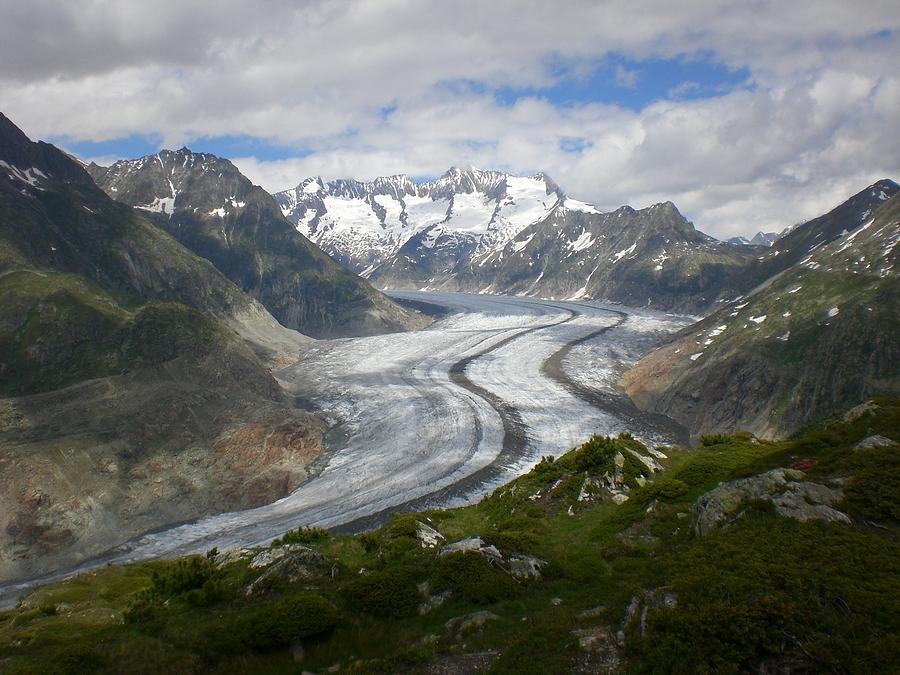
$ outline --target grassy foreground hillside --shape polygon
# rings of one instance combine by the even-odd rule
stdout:
[[[7,672],[386,672],[461,673],[672,672],[896,672],[900,666],[900,543],[900,399],[877,399],[785,442],[758,441],[747,433],[706,437],[697,449],[645,448],[629,437],[595,438],[557,460],[545,459],[533,470],[469,508],[396,515],[379,530],[347,537],[307,528],[288,533],[271,547],[106,568],[34,591],[18,608],[0,614],[0,670]]]

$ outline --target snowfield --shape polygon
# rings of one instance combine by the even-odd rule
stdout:
[[[596,433],[615,434],[626,430],[652,445],[685,440],[673,425],[663,428],[632,406],[615,385],[622,371],[657,339],[684,326],[687,318],[590,302],[547,301],[535,298],[399,291],[393,297],[440,305],[446,313],[426,331],[314,342],[305,347],[297,363],[275,375],[291,393],[315,403],[334,426],[327,452],[313,465],[314,477],[283,499],[263,507],[213,516],[141,536],[79,567],[78,571],[111,561],[121,562],[260,544],[301,525],[357,530],[377,524],[391,510],[467,504],[533,466],[544,455],[559,455]],[[16,584],[0,588],[0,599],[25,586]]]

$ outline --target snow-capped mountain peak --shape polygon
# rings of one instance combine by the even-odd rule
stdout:
[[[403,174],[379,177],[369,182],[347,179],[324,182],[319,178],[307,178],[294,188],[275,195],[284,214],[296,225],[298,230],[340,261],[358,272],[368,271],[396,253],[413,238],[429,248],[475,252],[481,255],[500,249],[526,227],[545,218],[565,198],[560,189],[544,174],[522,177],[491,170],[453,167],[432,181],[416,182]]]

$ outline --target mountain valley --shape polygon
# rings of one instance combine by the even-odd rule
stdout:
[[[32,142],[3,116],[0,130],[0,604],[20,606],[0,613],[0,666],[25,673],[56,660],[97,671],[136,670],[144,652],[173,672],[225,669],[234,654],[249,673],[289,670],[297,663],[344,672],[467,672],[477,663],[499,672],[612,672],[682,659],[688,664],[740,662],[752,669],[878,668],[891,660],[896,631],[873,596],[889,596],[896,507],[896,393],[900,388],[896,246],[900,238],[900,186],[882,179],[816,219],[746,243],[719,242],[696,229],[671,202],[605,212],[570,198],[551,179],[458,168],[423,184],[398,175],[368,183],[311,179],[273,198],[215,155],[166,150],[140,159],[85,167],[51,145]],[[830,652],[827,629],[842,610],[772,591],[786,575],[846,586],[856,573],[819,570],[817,559],[875,551],[864,568],[871,585],[842,595],[858,632]],[[747,584],[719,571],[725,558],[749,576],[765,548],[769,581]],[[683,651],[685,625],[705,620],[705,640]],[[738,606],[738,617],[702,589],[709,579]],[[56,619],[70,626],[54,644],[46,642]],[[803,542],[804,558],[787,555],[787,540]],[[778,607],[766,614],[758,598],[764,590]],[[534,647],[510,637],[523,628]]]

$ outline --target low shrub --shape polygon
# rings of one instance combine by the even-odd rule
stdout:
[[[542,456],[540,461],[532,470],[533,473],[539,476],[546,476],[558,473],[559,468],[555,461],[555,457],[551,455],[549,456]]]
[[[272,541],[272,546],[279,546],[289,544],[306,544],[318,542],[327,539],[330,535],[329,531],[325,529],[316,527],[302,527],[289,531],[280,537]]]
[[[222,599],[225,595],[224,584],[224,573],[215,565],[215,555],[200,556],[196,555],[178,560],[164,570],[153,572],[150,587],[139,592],[132,598],[123,614],[126,623],[145,623],[157,618],[160,610],[165,602],[177,598],[194,607],[205,607]]]
[[[528,553],[534,551],[538,544],[538,537],[529,532],[513,530],[506,530],[498,532],[483,534],[482,539],[485,543],[493,545],[505,553]]]
[[[419,580],[420,573],[417,569],[403,566],[392,566],[385,569],[360,576],[341,587],[340,594],[351,607],[374,616],[399,618],[415,615],[421,600],[416,584]]]
[[[727,434],[719,433],[711,434],[701,436],[701,446],[707,447],[724,444],[731,440]]]
[[[269,649],[288,645],[300,639],[323,633],[334,627],[338,619],[338,612],[326,599],[315,593],[299,593],[282,598],[238,617],[233,626],[231,633],[236,642],[255,649]]]
[[[678,479],[666,477],[660,477],[645,486],[644,491],[648,497],[664,500],[670,500],[678,498],[688,492],[689,486],[683,481]]]
[[[900,499],[900,454],[895,447],[870,450],[858,451],[848,462],[854,475],[843,491],[845,496],[842,507],[850,514],[868,520],[879,522],[900,522]]]
[[[614,470],[614,459],[617,452],[616,442],[608,437],[595,435],[573,452],[573,460],[576,470],[580,472],[586,471],[600,473]]]
[[[572,632],[571,621],[562,611],[555,611],[529,620],[522,624],[522,629],[516,637],[511,640],[498,660],[492,665],[491,673],[517,675],[574,672],[574,658],[578,652],[578,643]]]
[[[474,552],[454,552],[438,558],[431,580],[433,589],[438,591],[449,590],[456,596],[464,599],[469,602],[481,605],[493,603],[511,596],[517,587],[514,581],[504,572],[497,569],[481,554]]]

